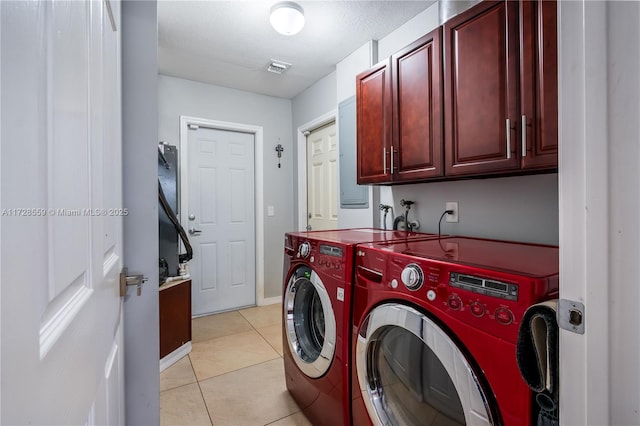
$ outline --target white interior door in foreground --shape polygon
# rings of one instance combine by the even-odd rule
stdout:
[[[2,287],[1,312],[1,424],[14,425],[124,424],[122,301],[119,292],[119,275],[122,265],[122,216],[127,213],[122,207],[120,68],[120,4],[116,2],[43,1],[39,2],[1,2],[0,9],[2,123],[1,172],[2,235],[1,242]]]
[[[256,303],[255,274],[255,218],[254,185],[254,134],[193,126],[189,126],[187,162],[188,194],[188,217],[181,220],[187,230],[193,249],[193,258],[189,264],[192,281],[192,308],[194,316],[252,305]]]
[[[337,138],[335,122],[316,130],[307,136],[307,175],[308,224],[311,230],[321,230],[336,229],[338,216],[337,175]]]

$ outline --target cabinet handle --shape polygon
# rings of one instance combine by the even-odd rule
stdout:
[[[386,147],[383,147],[383,174],[385,175],[387,174],[386,169],[387,168],[386,163]]]
[[[390,171],[392,175],[394,172],[394,150],[392,146],[391,151],[391,164]]]
[[[522,115],[522,152],[521,156],[526,158],[527,154],[527,144],[526,140],[527,136],[527,124],[526,115]]]
[[[508,117],[506,120],[506,158],[508,161],[511,157],[511,137],[510,133],[511,133],[510,119]]]

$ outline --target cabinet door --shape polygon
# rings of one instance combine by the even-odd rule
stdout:
[[[452,19],[444,25],[445,39],[444,47],[445,113],[445,175],[463,175],[486,174],[516,170],[520,168],[519,149],[516,139],[519,118],[518,111],[518,24],[517,3],[511,1],[483,2]]]
[[[191,281],[189,280],[173,285],[169,285],[165,288],[161,288],[159,292],[159,319],[160,341],[160,359],[161,359],[191,340],[192,336],[191,323]]]
[[[358,184],[391,182],[390,164],[391,134],[392,129],[391,120],[391,85],[389,61],[384,61],[369,70],[358,75],[356,79],[357,145],[357,178]]]
[[[414,181],[443,175],[442,132],[442,98],[441,27],[433,31],[392,56],[391,61],[392,65],[393,127],[392,159],[391,164],[394,180],[403,181]]]
[[[521,54],[521,118],[520,122],[521,134],[522,168],[527,169],[550,168],[557,167],[558,131],[557,34],[557,1],[520,1]]]

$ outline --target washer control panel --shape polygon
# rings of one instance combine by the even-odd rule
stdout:
[[[447,262],[439,262],[427,259],[414,260],[405,258],[388,257],[378,265],[373,263],[370,265],[363,260],[376,257],[367,251],[365,257],[357,258],[355,263],[382,273],[379,280],[387,290],[399,292],[415,300],[416,304],[434,313],[439,312],[508,341],[516,342],[520,320],[527,307],[545,298],[551,286],[547,280],[476,268]]]
[[[327,242],[311,238],[307,238],[294,235],[289,235],[285,242],[285,252],[298,261],[303,261],[318,272],[324,272],[337,279],[346,280],[352,270],[347,260],[351,255],[348,246],[342,244]]]
[[[320,244],[319,246],[319,250],[320,254],[341,258],[343,255],[343,249],[338,247],[328,245],[324,244]]]
[[[503,282],[496,280],[465,274],[451,272],[450,274],[449,283],[451,286],[467,290],[476,293],[513,301],[518,301],[518,286],[515,284]]]

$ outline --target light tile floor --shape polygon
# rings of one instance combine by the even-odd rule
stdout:
[[[298,426],[311,425],[286,390],[282,357],[281,316],[281,304],[250,308],[193,319],[192,325],[192,352],[161,373],[160,416],[162,425],[215,425],[251,426],[256,425]]]

